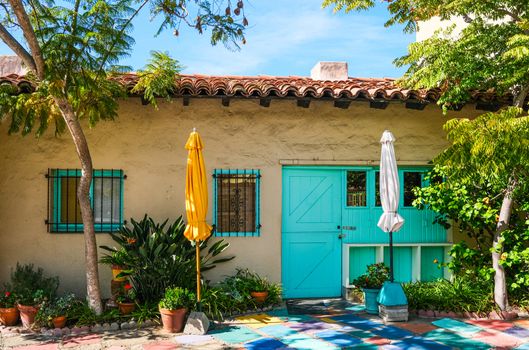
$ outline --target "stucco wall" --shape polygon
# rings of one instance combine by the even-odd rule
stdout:
[[[229,107],[223,107],[218,99],[191,99],[190,106],[184,107],[181,99],[160,103],[159,110],[141,104],[139,99],[132,98],[121,103],[119,119],[113,122],[102,122],[87,132],[95,168],[123,169],[127,175],[124,187],[124,218],[140,218],[146,213],[160,220],[184,215],[184,187],[186,156],[184,145],[190,131],[196,126],[204,141],[206,165],[210,174],[214,168],[259,168],[262,174],[261,191],[261,236],[252,238],[228,238],[230,254],[236,255],[236,259],[211,273],[208,277],[215,281],[241,265],[279,282],[281,273],[281,163],[354,164],[377,163],[379,158],[379,138],[384,129],[390,129],[397,138],[395,147],[399,163],[426,163],[446,145],[442,125],[448,117],[476,115],[473,105],[444,117],[437,106],[429,106],[423,111],[407,109],[400,103],[391,104],[384,110],[370,108],[367,102],[353,102],[347,110],[334,108],[332,102],[314,101],[308,109],[297,107],[294,100],[273,100],[269,108],[261,107],[258,100],[232,99]],[[0,283],[6,282],[17,261],[42,266],[48,273],[59,275],[63,289],[83,293],[85,289],[83,238],[81,234],[48,234],[44,223],[47,207],[47,182],[44,176],[48,168],[78,168],[78,160],[68,134],[56,139],[51,133],[38,140],[31,136],[7,135],[7,122],[3,123],[1,132],[0,169]],[[100,266],[103,290],[108,296],[110,272],[106,266]],[[98,244],[111,244],[106,234],[98,234]]]

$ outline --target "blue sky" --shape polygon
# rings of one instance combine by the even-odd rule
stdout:
[[[404,35],[400,27],[385,28],[383,24],[388,16],[385,6],[381,5],[367,12],[343,14],[333,14],[331,9],[321,9],[321,0],[245,0],[246,16],[250,23],[246,33],[247,44],[242,46],[240,51],[231,52],[221,44],[214,47],[210,45],[208,32],[201,35],[189,28],[182,28],[178,37],[173,36],[171,31],[166,31],[156,38],[154,35],[158,27],[158,22],[151,22],[148,10],[134,21],[135,28],[133,34],[136,41],[132,55],[123,62],[135,69],[142,68],[149,56],[151,50],[167,51],[185,67],[182,73],[193,73],[223,75],[271,75],[286,76],[291,75],[308,76],[313,65],[318,61],[348,61],[350,77],[398,77],[403,74],[403,69],[398,69],[392,64],[393,59],[406,53],[407,45],[415,39],[415,35]],[[0,54],[11,54],[10,50],[0,43]]]

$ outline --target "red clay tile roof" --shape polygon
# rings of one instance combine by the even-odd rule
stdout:
[[[321,81],[303,77],[291,76],[287,77],[265,76],[210,76],[196,75],[181,75],[175,82],[176,87],[174,95],[178,96],[259,97],[280,97],[341,99],[352,100],[356,99],[379,100],[396,100],[405,101],[412,100],[426,102],[436,102],[439,97],[438,89],[422,90],[409,90],[396,86],[394,79],[386,78],[351,78],[340,81]],[[31,87],[31,83],[22,76],[13,74],[0,78],[0,84],[8,83],[18,87],[23,90]],[[495,94],[488,91],[475,91],[472,95],[474,101],[491,102],[498,102]],[[133,73],[119,75],[116,79],[130,90],[134,87],[138,79],[137,75]],[[500,102],[507,102],[510,97],[506,95],[507,101],[504,97]]]

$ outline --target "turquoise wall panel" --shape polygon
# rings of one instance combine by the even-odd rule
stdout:
[[[396,282],[410,282],[412,279],[412,247],[394,247],[394,278]],[[388,266],[390,266],[390,260],[389,247],[384,247],[384,263]]]
[[[421,281],[431,281],[436,279],[443,278],[444,273],[443,268],[439,268],[438,265],[444,262],[444,247],[421,247]]]
[[[350,247],[349,260],[349,281],[352,283],[353,280],[367,271],[367,265],[376,263],[376,247]]]

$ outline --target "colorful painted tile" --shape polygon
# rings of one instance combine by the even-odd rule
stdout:
[[[514,326],[513,325],[513,324],[509,322],[501,320],[490,320],[487,319],[483,320],[467,320],[464,322],[469,323],[478,326],[485,329],[485,328],[492,329],[499,331],[504,331]]]
[[[355,305],[345,308],[345,310],[356,312],[361,312],[365,311],[365,306],[363,305]]]
[[[526,328],[529,328],[529,319],[522,319],[520,320],[515,320],[514,323],[515,325]]]
[[[175,336],[174,340],[179,343],[182,344],[200,344],[209,342],[213,340],[213,337],[210,335],[178,335],[180,336]]]
[[[359,344],[349,347],[344,347],[343,350],[355,350],[359,349],[366,350],[378,350],[379,347],[377,345],[366,343],[361,343],[363,344]]]
[[[374,336],[371,332],[359,330],[346,330],[348,334],[349,334],[355,337],[362,339],[370,338]]]
[[[503,331],[506,333],[513,336],[520,338],[529,338],[529,329],[524,328],[516,326],[515,326]]]
[[[415,336],[400,340],[391,344],[397,346],[400,348],[408,350],[451,350],[451,347],[447,346],[431,340],[424,339],[420,337]]]
[[[441,328],[444,328],[453,332],[460,333],[473,334],[482,331],[482,328],[449,318],[445,318],[443,319],[437,320],[431,323],[434,325]]]
[[[333,345],[318,339],[312,338],[306,335],[302,334],[295,334],[282,338],[281,341],[286,344],[290,347],[295,348],[307,350],[337,350],[338,348]]]
[[[266,326],[259,329],[259,331],[263,333],[272,337],[278,338],[282,338],[297,333],[294,329],[281,325],[269,325],[271,326]]]
[[[443,329],[438,329],[427,333],[423,335],[424,338],[444,344],[453,347],[455,347],[461,350],[484,350],[489,349],[492,347],[489,345],[481,342],[466,338],[462,336],[452,332],[447,331]]]
[[[288,316],[288,310],[285,308],[281,308],[283,309],[276,309],[268,312],[266,313],[272,316]]]
[[[383,324],[371,321],[354,315],[349,314],[345,315],[333,316],[332,319],[337,321],[341,323],[344,323],[355,328],[363,330],[371,330],[374,328],[379,327]]]
[[[412,332],[417,334],[421,334],[434,330],[439,328],[429,323],[399,323],[395,325],[395,326]]]
[[[166,341],[162,341],[160,342],[155,342],[143,345],[143,349],[146,350],[174,350],[179,348],[176,344]]]
[[[375,337],[372,337],[364,340],[370,344],[379,345],[377,346],[389,344],[391,343],[391,340],[377,336],[373,336]]]
[[[236,317],[235,320],[239,323],[251,328],[260,328],[269,324],[279,324],[283,322],[280,318],[266,314],[255,314],[251,315]]]
[[[272,350],[284,348],[287,346],[285,344],[276,339],[270,338],[261,338],[244,344],[244,347],[249,350]]]
[[[529,350],[529,343],[524,343],[526,344],[521,345],[516,348],[518,350]]]
[[[75,346],[94,344],[100,342],[101,340],[101,336],[94,334],[89,335],[76,337],[71,337],[64,341],[63,346],[64,347],[77,347]]]
[[[246,327],[242,326],[237,326],[233,325],[224,328],[212,330],[210,333],[212,336],[221,341],[232,344],[243,343],[260,338],[262,336]]]
[[[401,339],[405,337],[410,337],[414,334],[406,330],[393,326],[382,326],[376,329],[372,329],[371,332],[376,335],[386,338],[394,340]]]
[[[473,339],[498,347],[507,347],[512,348],[520,345],[523,343],[520,339],[505,333],[489,331],[484,330],[484,331],[477,333],[473,334],[472,337]]]
[[[305,332],[310,333],[322,331],[330,329],[340,328],[338,325],[334,324],[330,324],[325,322],[311,321],[309,322],[294,322],[288,323],[288,327],[292,328],[299,332]]]
[[[332,330],[326,330],[328,331],[319,332],[314,335],[324,340],[340,347],[350,346],[362,343],[360,339],[353,337],[345,333],[340,332]]]
[[[58,344],[56,343],[51,343],[47,344],[32,345],[17,347],[12,350],[57,350],[58,348]]]

